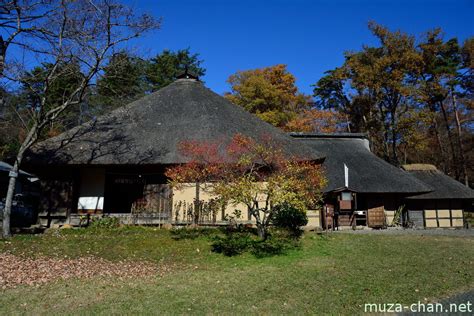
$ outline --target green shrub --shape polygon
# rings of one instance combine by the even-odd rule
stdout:
[[[212,238],[211,248],[213,252],[221,253],[227,256],[233,256],[248,252],[259,258],[283,254],[288,250],[299,246],[299,242],[286,232],[283,232],[274,230],[267,240],[259,240],[256,235],[249,232],[235,232],[227,233],[224,235],[217,235]]]
[[[228,225],[223,228],[223,232],[227,234],[240,233],[247,233],[253,235],[257,235],[257,229],[251,225],[243,224],[239,223],[241,224],[233,225],[235,226]]]
[[[119,218],[115,217],[105,217],[105,216],[101,218],[93,218],[91,222],[88,227],[92,229],[108,229],[115,228],[120,226],[120,222]]]
[[[197,227],[191,228],[183,227],[181,228],[175,228],[171,230],[171,238],[175,240],[195,239],[199,237],[206,236],[212,236],[219,233],[220,231],[216,228],[203,228]]]
[[[288,240],[277,238],[269,238],[264,241],[258,241],[252,244],[251,253],[257,257],[262,258],[260,257],[265,257],[283,254],[289,247],[290,240]]]
[[[253,239],[252,239],[250,234],[246,233],[231,233],[224,236],[215,236],[212,243],[211,247],[213,252],[221,253],[227,256],[232,256],[237,255],[242,253],[251,247],[253,243]]]
[[[275,227],[283,228],[289,231],[293,237],[299,238],[302,233],[301,227],[307,225],[308,219],[305,211],[296,208],[288,204],[277,205],[273,210],[273,217],[272,222]]]
[[[271,229],[267,239],[263,241],[255,241],[252,246],[251,253],[257,257],[265,257],[283,254],[288,250],[298,248],[301,246],[299,239],[294,238],[294,235],[286,229],[281,230],[277,229]]]

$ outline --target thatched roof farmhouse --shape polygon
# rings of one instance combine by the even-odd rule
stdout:
[[[263,121],[208,89],[197,79],[187,75],[164,88],[134,102],[34,146],[26,158],[26,167],[41,178],[43,191],[40,214],[43,223],[48,225],[69,223],[76,224],[85,213],[89,215],[109,213],[115,216],[130,217],[138,210],[157,217],[158,222],[175,223],[185,221],[173,211],[179,205],[184,215],[196,196],[196,191],[177,192],[171,189],[164,174],[166,167],[187,162],[187,157],[182,156],[178,146],[185,141],[194,141],[227,143],[238,133],[252,138],[267,137],[278,143],[287,155],[323,163],[329,183],[326,189],[323,212],[316,210],[309,215],[313,227],[358,226],[383,227],[392,222],[397,210],[411,201],[422,201],[423,211],[432,207],[424,201],[431,201],[435,196],[465,201],[473,193],[450,178],[434,171],[428,174],[395,167],[371,153],[368,138],[363,134],[287,134]],[[460,223],[452,216],[449,223],[457,227]],[[449,202],[450,209],[460,207]],[[418,213],[412,212],[415,221]],[[221,215],[222,222],[225,217],[224,211]]]
[[[395,212],[404,202],[404,197],[430,192],[431,188],[411,175],[407,172],[388,163],[371,152],[369,141],[366,134],[351,133],[329,134],[293,133],[290,135],[301,143],[310,147],[326,156],[323,166],[329,183],[325,190],[326,194],[326,210],[330,215],[334,212],[338,213],[340,226],[360,226],[383,227],[392,221]],[[331,218],[325,221],[330,226],[333,219]]]

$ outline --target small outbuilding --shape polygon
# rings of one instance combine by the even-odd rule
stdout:
[[[416,226],[422,226],[428,228],[445,227],[455,227],[459,228],[464,226],[465,212],[473,210],[474,196],[474,190],[464,185],[440,171],[434,165],[426,164],[411,164],[403,166],[403,169],[419,180],[432,188],[431,192],[406,198],[406,203],[408,211],[408,221]]]
[[[392,223],[396,212],[403,204],[406,197],[431,192],[432,188],[408,172],[392,165],[372,153],[370,149],[370,144],[366,134],[356,133],[324,134],[300,133],[290,133],[293,137],[303,144],[326,156],[323,166],[328,180],[328,185],[325,189],[325,204],[322,216],[322,227],[326,228],[345,226],[366,226],[374,228],[381,228]]]

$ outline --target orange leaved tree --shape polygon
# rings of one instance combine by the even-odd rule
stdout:
[[[255,219],[259,237],[266,240],[268,228],[271,222],[275,206],[285,203],[295,207],[304,212],[308,207],[317,205],[321,197],[321,190],[327,182],[318,163],[306,160],[302,157],[296,157],[286,154],[278,144],[268,137],[262,137],[257,140],[237,133],[229,143],[188,141],[180,144],[180,151],[190,159],[188,163],[169,168],[165,173],[170,179],[172,185],[179,188],[184,183],[200,183],[205,191],[220,198],[230,204],[242,204],[246,205],[251,215]]]

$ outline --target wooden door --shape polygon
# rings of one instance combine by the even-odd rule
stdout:
[[[383,199],[377,198],[369,198],[368,201],[367,224],[369,227],[376,228],[380,228],[385,226],[385,219],[384,206]]]
[[[321,217],[323,222],[323,229],[331,229],[333,226],[334,209],[334,205],[332,204],[325,204]]]

